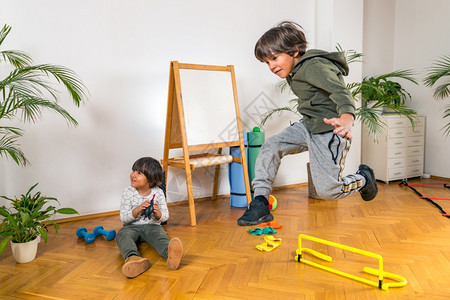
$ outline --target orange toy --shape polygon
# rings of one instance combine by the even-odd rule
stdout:
[[[274,210],[277,206],[277,199],[272,195],[270,195],[269,198],[269,208],[270,210]]]
[[[258,224],[260,225],[258,226],[265,227],[270,227],[274,229],[282,229],[283,227],[283,225],[279,224],[274,220],[272,221]]]

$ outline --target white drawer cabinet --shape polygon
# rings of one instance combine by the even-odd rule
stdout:
[[[376,179],[387,182],[394,180],[400,180],[405,178],[416,177],[423,175],[424,152],[425,116],[416,116],[414,131],[408,118],[392,114],[381,115],[380,119],[388,126],[385,132],[385,136],[379,137],[378,141],[373,141],[373,136],[369,135],[368,130],[363,127],[362,159],[362,163],[370,166],[374,170]]]

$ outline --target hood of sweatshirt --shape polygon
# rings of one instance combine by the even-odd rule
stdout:
[[[315,57],[322,57],[327,59],[335,64],[340,70],[345,77],[349,74],[349,67],[344,52],[328,52],[323,50],[315,49],[310,49],[303,55],[299,61],[295,66],[293,69],[292,73],[296,73],[303,63],[308,60]]]

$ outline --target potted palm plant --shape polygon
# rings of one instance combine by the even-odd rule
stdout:
[[[363,104],[356,111],[356,116],[369,131],[369,133],[375,137],[382,134],[386,125],[379,119],[380,113],[395,113],[399,115],[407,117],[410,121],[413,127],[415,126],[414,117],[417,112],[407,106],[407,101],[411,96],[398,82],[393,80],[405,80],[417,84],[419,84],[413,76],[414,72],[411,70],[398,70],[393,72],[371,77],[364,77],[362,81],[353,83],[347,85],[351,91],[354,98],[358,100],[359,96]]]
[[[39,192],[32,194],[33,189],[38,185],[36,184],[18,198],[11,198],[4,196],[1,197],[11,202],[12,207],[8,208],[4,206],[0,206],[0,216],[4,217],[0,225],[0,238],[2,238],[0,245],[0,254],[3,253],[8,243],[11,242],[11,247],[14,258],[19,263],[24,263],[32,261],[36,257],[37,247],[41,237],[47,243],[47,227],[52,224],[57,234],[59,227],[54,221],[56,214],[79,214],[74,208],[58,208],[49,204],[51,200],[59,204],[56,198],[44,196]]]
[[[50,79],[55,79],[57,83],[63,85],[77,107],[84,101],[87,91],[82,82],[74,72],[66,67],[57,65],[45,64],[34,65],[31,57],[23,51],[15,50],[3,50],[1,46],[11,30],[11,26],[6,25],[0,30],[0,63],[7,63],[12,67],[12,71],[4,78],[0,80],[0,121],[5,120],[11,120],[21,115],[20,121],[27,122],[34,122],[40,118],[44,109],[55,112],[67,120],[68,124],[76,126],[78,123],[64,108],[59,105],[59,94],[55,86],[55,82]],[[29,163],[18,143],[18,138],[23,135],[23,130],[19,128],[11,126],[5,126],[4,121],[0,127],[0,156],[13,159],[19,165],[25,166]]]
[[[433,96],[436,100],[440,100],[446,98],[450,96],[450,55],[446,55],[434,62],[432,66],[428,68],[427,75],[424,80],[425,85],[432,88],[436,83],[437,85],[435,88]],[[443,115],[443,119],[450,118],[450,105],[447,105],[444,111]],[[444,130],[444,133],[447,137],[450,133],[450,120],[442,129]]]

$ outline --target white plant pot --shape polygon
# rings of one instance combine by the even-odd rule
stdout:
[[[21,243],[15,243],[11,241],[11,247],[14,258],[15,259],[17,263],[27,263],[33,260],[36,256],[38,244],[40,241],[40,237],[38,237],[33,240],[29,242]]]

